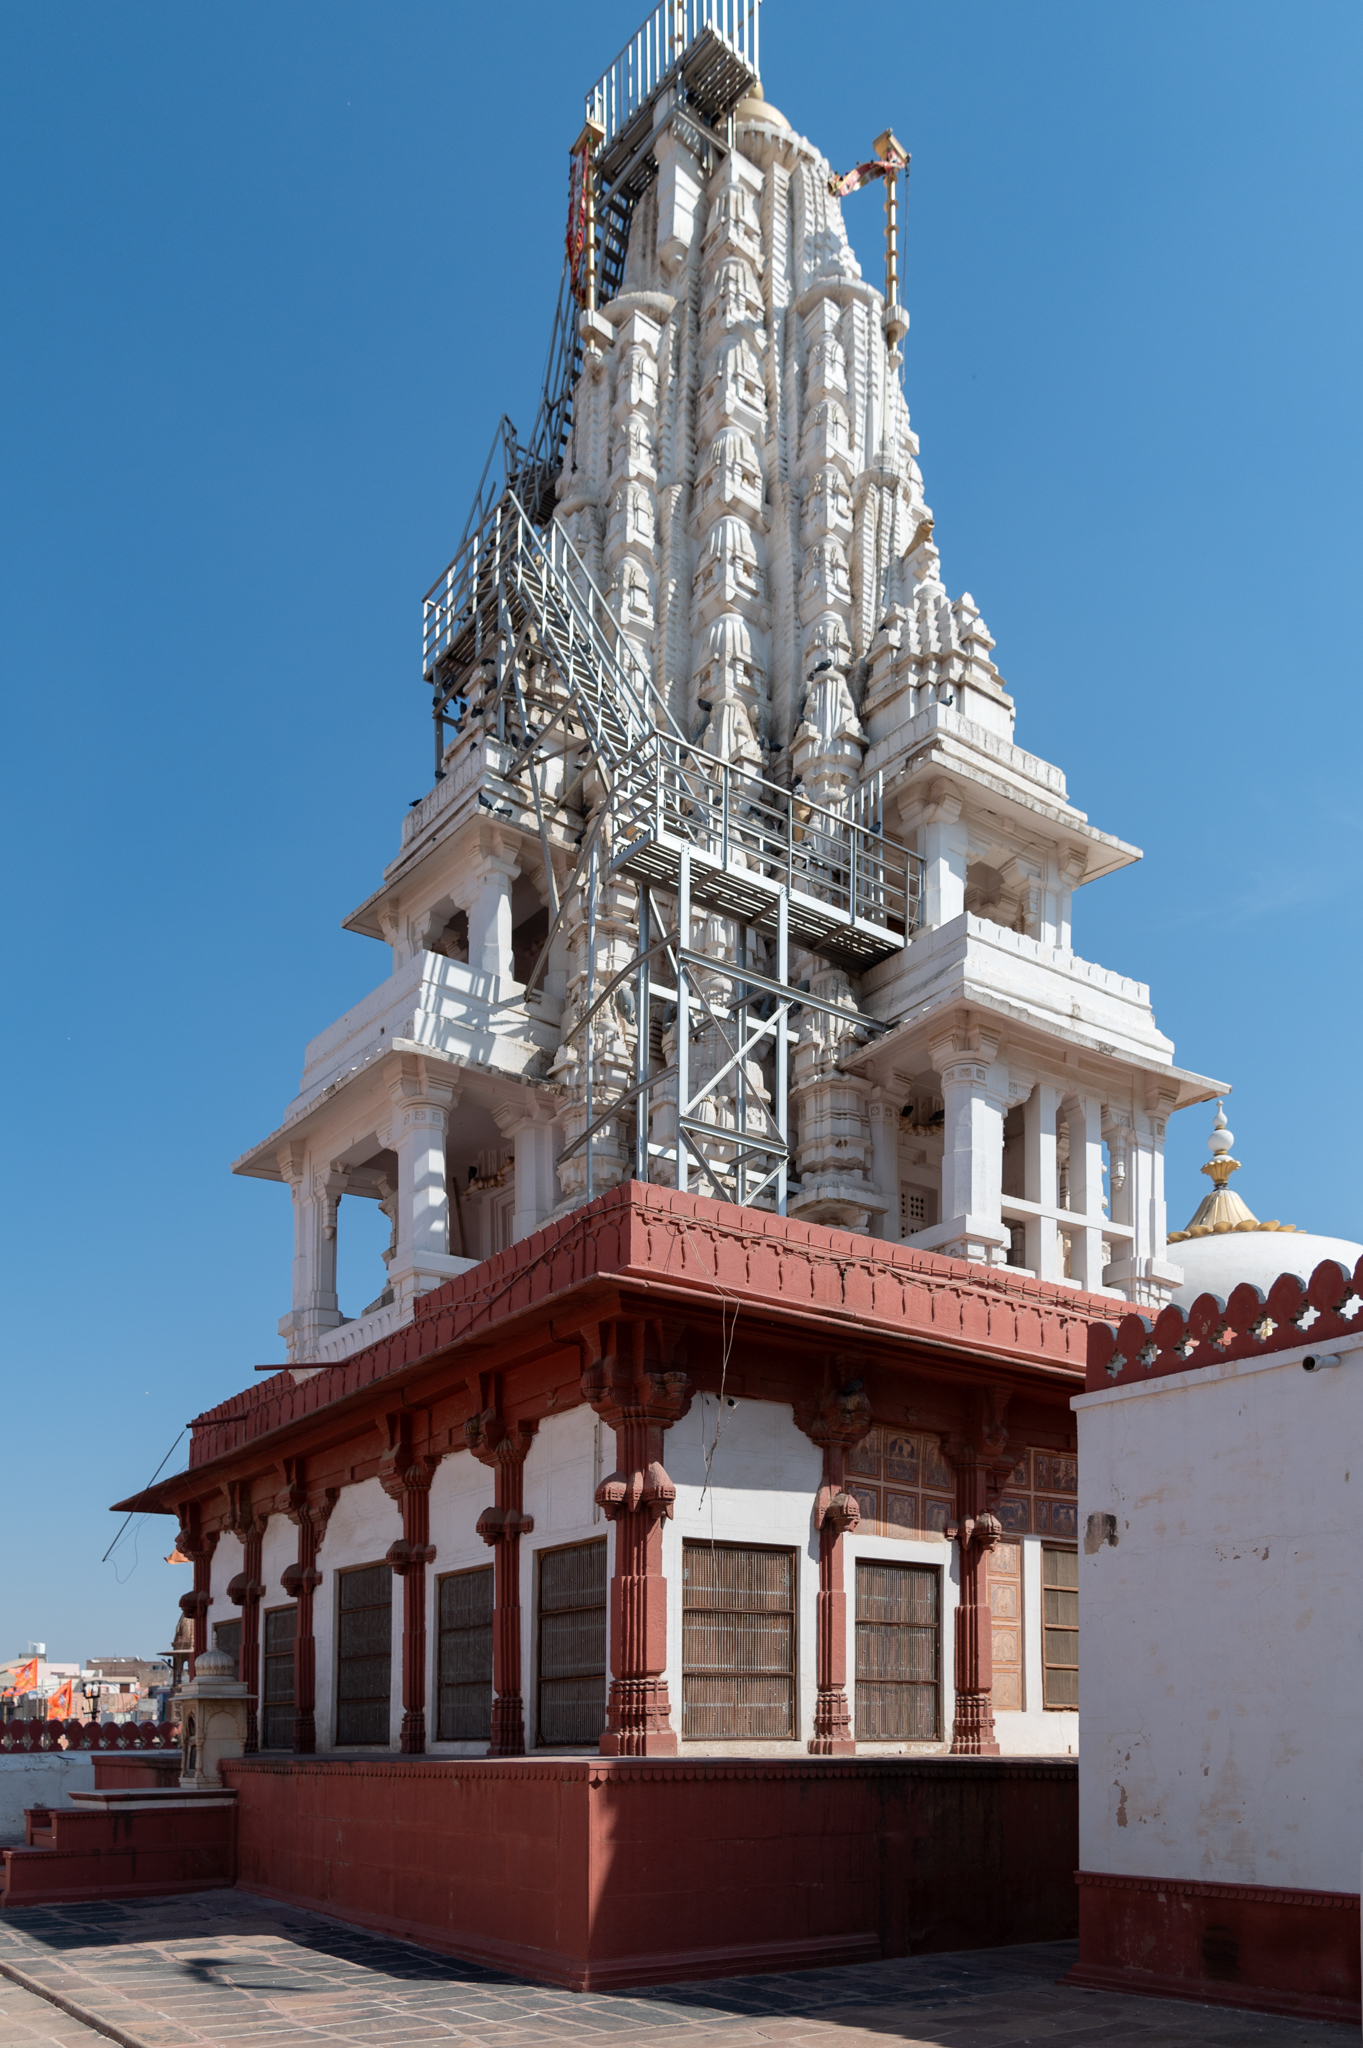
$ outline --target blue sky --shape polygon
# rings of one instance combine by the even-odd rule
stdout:
[[[0,1655],[42,1638],[56,1658],[162,1648],[187,1575],[163,1565],[170,1525],[150,1523],[101,1567],[112,1501],[145,1481],[185,1420],[279,1356],[292,1238],[285,1190],[228,1176],[227,1162],[275,1125],[296,1085],[304,1041],[382,977],[387,955],[339,922],[372,888],[429,770],[418,640],[420,594],[452,550],[499,411],[532,416],[558,272],[567,161],[585,89],[636,25],[634,0],[592,7],[316,4],[29,4],[0,16],[5,289],[0,317],[5,830],[12,924],[4,1017],[6,1481]],[[1018,742],[1065,767],[1075,801],[1147,857],[1078,899],[1076,948],[1149,983],[1180,1063],[1230,1079],[1243,1195],[1260,1214],[1360,1238],[1356,897],[1362,814],[1354,621],[1360,536],[1359,7],[1337,4],[870,0],[857,9],[766,0],[762,59],[767,94],[841,166],[891,123],[915,157],[905,231],[906,383],[949,586],[974,592],[1018,703]],[[1195,1206],[1208,1116],[1176,1120],[1170,1144],[1171,1223]],[[864,269],[878,275],[881,220],[875,191],[846,204]],[[352,1312],[376,1291],[376,1246],[353,1238],[342,1303]]]

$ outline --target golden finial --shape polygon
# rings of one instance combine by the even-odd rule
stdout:
[[[1203,1199],[1185,1230],[1168,1233],[1167,1242],[1173,1245],[1191,1238],[1237,1231],[1264,1231],[1293,1230],[1295,1226],[1285,1226],[1276,1220],[1260,1222],[1236,1193],[1226,1187],[1231,1176],[1241,1164],[1229,1154],[1235,1139],[1228,1126],[1222,1101],[1218,1101],[1212,1134],[1207,1143],[1212,1159],[1199,1170],[1213,1181],[1213,1191]]]

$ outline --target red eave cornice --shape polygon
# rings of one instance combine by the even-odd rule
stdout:
[[[919,1250],[650,1185],[627,1181],[420,1299],[415,1321],[343,1362],[296,1384],[287,1369],[250,1387],[194,1420],[191,1472],[248,1448],[274,1451],[299,1427],[315,1438],[318,1425],[359,1403],[379,1381],[413,1382],[434,1369],[448,1370],[467,1347],[470,1368],[489,1339],[508,1365],[531,1352],[562,1348],[576,1326],[612,1313],[602,1297],[673,1313],[701,1306],[713,1314],[726,1305],[759,1312],[765,1325],[831,1344],[872,1341],[884,1362],[988,1365],[1081,1387],[1091,1323],[1113,1318],[1113,1300]],[[179,1475],[136,1497],[140,1504],[167,1503],[185,1481]]]

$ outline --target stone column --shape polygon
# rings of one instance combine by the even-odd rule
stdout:
[[[1002,1219],[1003,1122],[1012,1094],[1008,1071],[998,1060],[998,1036],[973,1025],[961,1025],[931,1042],[928,1052],[940,1078],[945,1113],[940,1222],[915,1237],[919,1245],[980,1264],[1005,1264],[1011,1236]]]
[[[667,1586],[662,1570],[662,1521],[672,1517],[676,1490],[662,1464],[663,1432],[687,1413],[694,1389],[687,1373],[667,1367],[672,1347],[664,1324],[652,1321],[600,1325],[589,1342],[593,1355],[582,1374],[582,1392],[596,1414],[615,1431],[617,1468],[597,1488],[595,1498],[616,1529],[615,1568],[610,1601],[611,1680],[607,1724],[599,1747],[607,1755],[672,1755],[678,1752],[665,1677],[667,1658]]]
[[[179,1608],[192,1623],[193,1641],[187,1676],[193,1679],[198,1658],[208,1645],[207,1614],[211,1596],[211,1562],[218,1540],[218,1532],[202,1532],[199,1503],[183,1503],[179,1509],[180,1524],[176,1539],[176,1549],[193,1564],[193,1589],[180,1597]]]
[[[1101,1102],[1089,1096],[1069,1096],[1064,1105],[1070,1140],[1069,1183],[1071,1212],[1085,1220],[1081,1227],[1070,1232],[1071,1259],[1070,1279],[1080,1287],[1097,1290],[1103,1286],[1102,1224],[1103,1218]]]
[[[426,1569],[437,1553],[429,1540],[429,1491],[440,1455],[417,1455],[412,1448],[412,1414],[403,1410],[385,1417],[386,1446],[379,1473],[381,1488],[399,1508],[402,1516],[402,1535],[387,1551],[385,1561],[403,1584],[402,1688],[403,1713],[399,1747],[403,1754],[424,1754],[426,1747]]]
[[[405,1310],[413,1298],[466,1269],[470,1261],[452,1260],[449,1253],[449,1196],[446,1171],[446,1140],[449,1117],[459,1098],[459,1090],[436,1063],[417,1055],[403,1055],[388,1082],[393,1109],[388,1141],[398,1158],[398,1186],[396,1198],[397,1241],[388,1275],[395,1301]]]
[[[294,1753],[314,1754],[316,1746],[315,1719],[315,1648],[313,1607],[314,1595],[323,1578],[316,1561],[337,1496],[337,1489],[327,1488],[318,1499],[310,1499],[299,1460],[285,1460],[286,1484],[277,1505],[298,1528],[298,1557],[281,1576],[281,1587],[296,1606],[296,1627],[294,1645]]]
[[[817,1690],[813,1736],[808,1745],[811,1754],[842,1755],[856,1752],[846,1693],[847,1610],[844,1583],[843,1535],[855,1532],[859,1524],[859,1506],[844,1484],[846,1451],[868,1434],[873,1418],[859,1378],[837,1383],[842,1369],[835,1360],[817,1408],[796,1411],[796,1423],[823,1451],[823,1479],[815,1502],[814,1521],[819,1537],[819,1579],[816,1650]]]
[[[533,1234],[552,1214],[558,1200],[555,1167],[555,1131],[552,1111],[534,1103],[523,1114],[511,1107],[494,1108],[493,1114],[502,1132],[513,1140],[515,1168],[515,1206],[510,1237],[513,1244]]]
[[[511,886],[520,866],[515,852],[499,833],[487,832],[477,854],[470,860],[465,880],[470,892],[468,913],[469,935],[469,965],[472,970],[496,977],[511,978],[513,971]]]
[[[927,930],[948,923],[963,913],[968,861],[966,828],[960,824],[962,799],[949,784],[934,784],[929,805],[917,814],[922,834],[923,876],[923,923]]]
[[[1056,1157],[1056,1129],[1060,1090],[1049,1084],[1038,1081],[1024,1107],[1024,1192],[1026,1199],[1052,1211],[1059,1205]],[[1026,1222],[1026,1264],[1039,1278],[1054,1282],[1061,1276],[1057,1226],[1052,1217],[1029,1217]]]
[[[494,1551],[493,1675],[494,1691],[489,1757],[519,1756],[525,1754],[525,1729],[521,1674],[520,1537],[533,1532],[534,1520],[523,1512],[523,1464],[538,1425],[530,1420],[508,1425],[500,1411],[500,1390],[495,1379],[483,1391],[492,1395],[491,1404],[464,1422],[465,1442],[475,1457],[494,1472],[496,1483],[494,1504],[480,1515],[476,1531]]]
[[[1131,1222],[1134,1239],[1114,1245],[1114,1262],[1108,1270],[1107,1282],[1144,1310],[1159,1310],[1183,1282],[1183,1272],[1167,1248],[1167,1215],[1164,1190],[1164,1145],[1168,1115],[1174,1106],[1174,1092],[1151,1085],[1151,1102],[1135,1113],[1122,1133],[1126,1183],[1123,1193],[1123,1211],[1117,1211],[1118,1219]]]
[[[255,1754],[258,1748],[260,1671],[260,1603],[267,1589],[261,1577],[263,1537],[268,1524],[268,1514],[252,1510],[249,1484],[230,1481],[231,1511],[230,1526],[243,1542],[243,1569],[226,1585],[227,1598],[241,1610],[242,1633],[238,1675],[246,1687],[247,1708],[246,1754]]]
[[[986,1560],[1003,1531],[988,1505],[1012,1467],[1003,1420],[1008,1403],[1007,1393],[990,1388],[977,1395],[967,1426],[948,1437],[944,1449],[956,1472],[956,1510],[961,1592],[955,1620],[955,1709],[951,1745],[951,1754],[998,1755],[992,1708],[992,1620],[988,1597]]]
[[[281,1175],[292,1191],[294,1223],[294,1250],[291,1311],[277,1326],[286,1341],[290,1365],[304,1365],[315,1359],[320,1337],[343,1322],[336,1290],[336,1248],[337,1206],[347,1178],[338,1167],[312,1173],[300,1144],[282,1146],[276,1156]]]
[[[872,1219],[874,1234],[884,1239],[898,1241],[900,1236],[899,1141],[900,1116],[898,1104],[885,1089],[878,1087],[872,1091],[868,1105],[871,1136],[871,1178],[885,1205]]]

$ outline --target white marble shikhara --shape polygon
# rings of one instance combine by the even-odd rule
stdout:
[[[758,95],[737,106],[731,145],[698,156],[696,131],[663,97],[654,112],[657,174],[634,209],[622,290],[583,319],[584,361],[555,512],[682,731],[716,759],[744,765],[835,809],[874,782],[885,830],[922,857],[922,922],[903,949],[859,978],[808,955],[791,965],[839,1014],[802,1012],[791,1091],[794,1152],[791,1213],[1158,1306],[1182,1278],[1166,1247],[1163,1155],[1167,1116],[1224,1088],[1176,1068],[1142,984],[1078,958],[1071,947],[1074,891],[1140,857],[1070,803],[1062,771],[1014,745],[1015,710],[977,603],[946,584],[882,292],[862,276],[823,155]],[[409,1317],[416,1297],[586,1197],[581,1158],[556,1168],[566,1128],[583,1128],[582,1075],[561,1034],[588,972],[585,907],[565,923],[533,995],[525,987],[552,900],[534,819],[488,794],[499,746],[472,702],[431,793],[411,808],[382,884],[346,923],[391,947],[389,978],[308,1046],[300,1089],[281,1122],[234,1170],[291,1185],[295,1220],[293,1300],[281,1325],[295,1369],[333,1363]],[[336,1291],[336,1238],[355,1198],[379,1202],[392,1236],[366,1312],[345,1316]],[[591,927],[595,974],[607,977],[632,956],[638,928],[634,883],[603,882]],[[722,917],[699,915],[692,943],[721,961],[731,940]],[[594,1156],[596,1192],[631,1171],[625,1143]],[[632,1071],[634,1020],[611,1013],[622,1074]],[[878,201],[864,195],[858,225],[878,244]],[[584,822],[595,799],[587,775],[576,797]]]

